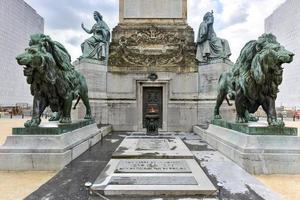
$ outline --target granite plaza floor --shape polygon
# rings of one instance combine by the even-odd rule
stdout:
[[[28,199],[32,200],[41,199],[87,199],[87,193],[83,185],[87,181],[93,181],[103,169],[109,160],[113,152],[125,137],[127,133],[113,133],[108,136],[101,142],[96,145],[91,149],[75,160],[59,172],[0,172],[0,200],[9,200]],[[289,175],[273,175],[271,176],[257,176],[256,178],[268,186],[274,191],[278,193],[285,199],[289,200],[298,198],[300,194],[300,175],[291,176]],[[180,135],[189,148],[195,155],[204,169],[210,165],[209,159],[203,160],[203,156],[210,153],[222,160],[225,159],[201,140],[197,135],[190,134],[186,135]],[[254,193],[249,190],[246,196],[242,192],[248,188],[240,188],[242,191],[233,191],[230,184],[223,183],[220,195],[221,198],[242,199],[260,199],[254,191]],[[0,145],[4,142],[7,135],[9,135],[12,127],[22,125],[25,120],[19,119],[0,119]],[[294,122],[290,121],[287,125],[300,127],[300,122]],[[209,176],[215,185],[219,181],[218,178]],[[248,175],[243,175],[243,180],[247,181]],[[233,179],[228,181],[233,183],[240,180]],[[228,161],[229,166],[239,167],[233,165],[232,162]],[[231,177],[220,177],[226,179]],[[241,173],[244,173],[242,169]]]

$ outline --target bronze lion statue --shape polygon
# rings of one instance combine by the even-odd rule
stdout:
[[[281,120],[277,120],[275,105],[276,98],[279,91],[278,87],[282,81],[283,69],[282,64],[292,62],[294,54],[286,49],[278,43],[276,37],[272,34],[264,34],[256,40],[251,41],[246,44],[241,51],[236,63],[229,72],[224,72],[219,79],[218,93],[216,105],[214,111],[214,119],[221,119],[219,111],[221,105],[225,98],[229,103],[228,99],[235,100],[235,104],[237,113],[236,122],[239,123],[245,123],[249,121],[256,121],[259,119],[253,115],[258,109],[260,105],[266,113],[269,125],[274,126],[284,126],[284,124]]]
[[[58,120],[62,123],[71,123],[71,113],[72,101],[77,98],[82,100],[86,108],[86,112],[85,119],[92,119],[91,110],[88,97],[88,90],[85,77],[75,70],[71,63],[71,58],[68,52],[60,43],[53,41],[50,37],[43,34],[35,34],[31,36],[28,49],[27,47],[24,52],[16,57],[18,64],[24,66],[24,74],[27,78],[27,83],[31,85],[30,89],[33,96],[33,108],[32,119],[27,121],[24,125],[26,127],[37,127],[41,122],[41,116],[48,105],[55,114],[54,116],[50,118],[50,121],[54,121]]]

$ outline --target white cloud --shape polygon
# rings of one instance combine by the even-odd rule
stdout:
[[[205,13],[214,9],[215,21],[215,29],[218,36],[228,40],[233,54],[230,60],[235,61],[238,56],[240,50],[248,40],[255,39],[264,32],[264,19],[268,16],[281,4],[286,0],[198,0],[188,0],[188,23],[193,27],[196,36],[200,24]],[[60,6],[64,6],[68,9],[60,8],[62,12],[56,12],[57,5],[57,1],[46,0],[42,1],[38,0],[25,0],[45,18],[45,33],[50,35],[54,39],[62,43],[68,49],[74,60],[81,55],[80,43],[90,36],[79,28],[82,21],[89,28],[94,22],[92,16],[94,9],[99,10],[103,15],[105,20],[111,29],[117,25],[118,21],[118,0],[108,0],[104,1],[94,0],[61,0]],[[69,25],[63,29],[64,23]],[[80,41],[74,43],[75,38]]]
[[[212,9],[215,10],[215,27],[217,35],[220,37],[228,40],[231,48],[232,53],[231,60],[235,61],[238,56],[240,51],[245,44],[250,40],[257,39],[257,37],[264,33],[264,22],[265,18],[269,16],[278,6],[282,4],[286,0],[251,0],[253,1],[245,0],[201,0],[200,2],[197,0],[190,0],[190,4],[189,7],[191,11],[189,14],[189,22],[194,29],[196,35],[199,24],[202,20],[202,16],[208,11]],[[212,7],[215,6],[217,1],[219,7],[221,3],[222,9],[219,11]],[[219,30],[218,27],[222,27]],[[223,24],[223,26],[219,24]]]

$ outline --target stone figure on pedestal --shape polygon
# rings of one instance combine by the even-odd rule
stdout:
[[[108,25],[103,21],[103,17],[102,16],[99,12],[95,11],[94,14],[94,18],[96,22],[93,26],[91,30],[89,30],[85,27],[83,23],[81,25],[84,31],[89,34],[93,34],[93,36],[92,36],[86,40],[81,44],[82,54],[81,58],[79,59],[86,58],[101,60],[106,60],[106,59],[108,55],[108,47],[110,39],[110,31]]]
[[[230,48],[227,40],[223,39],[221,39],[217,37],[213,27],[214,20],[213,11],[212,12],[208,12],[204,15],[203,21],[200,25],[197,40],[197,50],[196,59],[201,63],[211,63],[211,61],[222,59],[222,60],[226,59],[230,59],[229,58],[231,54]]]

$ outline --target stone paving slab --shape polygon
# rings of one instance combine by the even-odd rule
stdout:
[[[217,151],[194,151],[193,153],[199,162],[201,166],[206,172],[209,177],[217,183],[220,194],[220,196],[226,197],[227,195],[231,199],[241,200],[245,199],[262,200],[282,200],[282,198],[277,194],[264,185],[253,176],[248,173],[236,164],[227,158]]]
[[[114,153],[113,152],[112,158],[169,158],[193,158],[193,155],[179,137],[175,136],[146,136],[132,135],[127,137],[126,137]]]
[[[119,167],[123,160],[121,159],[112,159],[107,165],[106,170],[102,172],[96,180],[91,189],[107,196],[123,195],[126,196],[146,196],[169,195],[206,195],[210,196],[216,193],[216,189],[194,159],[157,159],[154,160],[150,159],[143,159],[129,160],[132,161],[138,162],[142,165],[136,165],[131,169],[130,173],[120,173]],[[173,161],[173,165],[169,163]],[[148,172],[140,172],[145,170]]]

